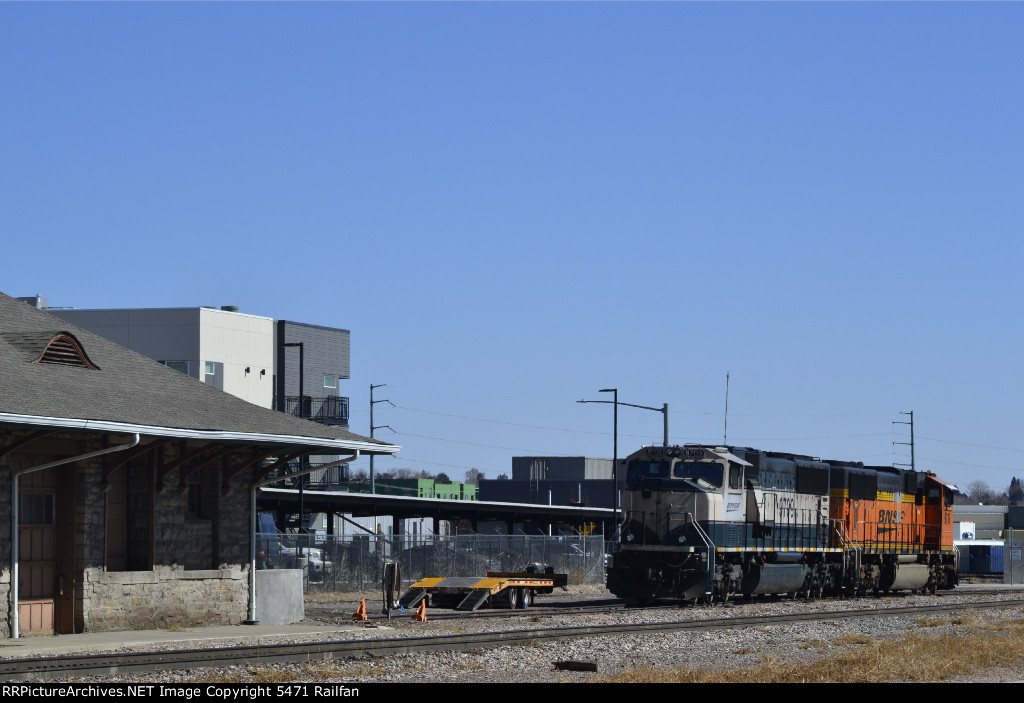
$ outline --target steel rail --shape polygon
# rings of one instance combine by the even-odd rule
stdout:
[[[971,609],[1024,607],[1024,599],[1013,599],[923,606],[817,612],[767,616],[746,616],[649,623],[629,623],[525,629],[423,636],[315,641],[293,644],[194,648],[162,651],[109,653],[0,660],[0,681],[31,680],[35,681],[87,676],[133,675],[163,670],[249,665],[268,665],[403,654],[443,650],[460,650],[610,635],[689,630],[695,631],[784,624],[829,619],[903,617]]]

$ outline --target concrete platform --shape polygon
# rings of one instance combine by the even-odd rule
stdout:
[[[128,648],[135,650],[145,650],[150,645],[165,645],[169,643],[189,643],[190,647],[216,646],[228,643],[251,644],[274,644],[283,639],[307,635],[328,636],[332,639],[344,639],[346,634],[367,629],[359,625],[337,625],[294,624],[290,625],[246,625],[191,628],[179,631],[161,630],[147,630],[120,632],[104,632],[64,635],[24,637],[16,639],[0,639],[0,658],[23,658],[118,650]]]

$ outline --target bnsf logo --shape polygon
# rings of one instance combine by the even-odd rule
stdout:
[[[904,512],[900,510],[883,509],[879,511],[879,523],[897,524],[901,524],[903,520]]]

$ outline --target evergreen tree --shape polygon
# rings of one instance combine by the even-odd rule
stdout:
[[[1013,477],[1008,490],[1009,503],[1012,505],[1020,505],[1024,504],[1024,486],[1019,478]]]

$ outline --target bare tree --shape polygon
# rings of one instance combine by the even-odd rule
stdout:
[[[971,502],[979,504],[991,502],[993,495],[993,491],[985,481],[981,480],[974,480],[967,484],[966,489],[966,493],[969,497]]]
[[[470,470],[466,471],[465,476],[465,483],[469,484],[478,485],[481,478],[484,478],[484,473],[475,468],[471,468]]]

